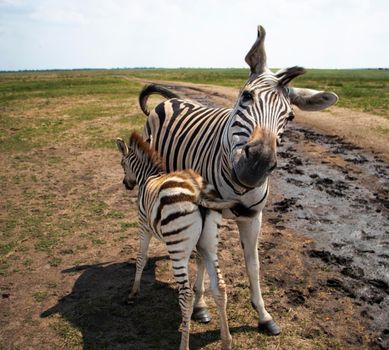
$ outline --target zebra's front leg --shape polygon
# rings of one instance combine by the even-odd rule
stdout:
[[[194,287],[195,298],[193,311],[192,315],[192,319],[200,323],[209,323],[211,320],[211,318],[204,299],[204,293],[205,289],[204,287],[205,267],[204,260],[201,254],[197,254],[196,260],[197,264],[197,275]]]
[[[136,272],[134,281],[132,289],[128,297],[127,303],[134,303],[135,299],[139,294],[140,290],[140,283],[143,270],[147,262],[147,253],[151,237],[151,234],[142,230],[139,234],[140,245],[140,249],[137,257],[136,266]]]
[[[258,252],[257,248],[258,244],[258,237],[260,232],[262,217],[262,211],[250,221],[239,221],[237,222],[240,234],[241,243],[243,248],[247,273],[249,278],[251,297],[251,303],[254,309],[258,312],[259,320],[258,331],[272,335],[278,335],[281,331],[278,325],[274,321],[269,313],[266,311],[260,288],[259,263]]]

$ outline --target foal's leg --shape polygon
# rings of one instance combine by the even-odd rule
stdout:
[[[205,290],[204,285],[205,269],[205,265],[204,260],[201,254],[197,254],[196,260],[197,264],[197,275],[196,280],[194,286],[194,291],[195,295],[194,306],[192,315],[192,319],[198,322],[203,323],[207,323],[211,321],[211,318],[207,309],[207,306],[204,299],[204,292]]]
[[[174,276],[178,285],[179,297],[179,303],[181,311],[182,317],[182,322],[180,327],[181,333],[182,331],[181,337],[180,350],[189,350],[190,325],[190,321],[193,308],[193,292],[190,286],[188,271],[188,266],[190,254],[186,257],[179,259],[171,258],[174,272]]]
[[[141,230],[139,234],[140,245],[140,249],[137,257],[136,266],[136,272],[134,281],[133,286],[131,292],[128,297],[128,303],[133,303],[140,290],[140,283],[143,270],[147,262],[147,253],[151,237],[151,234],[145,230]]]
[[[219,313],[222,345],[222,350],[227,350],[231,349],[232,339],[229,329],[226,309],[227,303],[227,299],[226,286],[219,268],[217,252],[218,244],[218,231],[217,224],[221,218],[220,214],[211,210],[206,219],[201,237],[197,246],[199,252],[204,258],[205,263],[210,279],[211,290]]]
[[[188,266],[191,253],[195,247],[201,233],[201,217],[199,212],[196,217],[194,213],[191,218],[192,222],[187,225],[184,229],[180,230],[171,231],[171,227],[163,227],[162,235],[164,236],[167,247],[172,264],[174,277],[178,285],[179,295],[179,303],[182,315],[181,332],[181,339],[180,350],[189,350],[190,322],[193,309],[193,292],[190,283]],[[174,235],[170,233],[174,231]]]

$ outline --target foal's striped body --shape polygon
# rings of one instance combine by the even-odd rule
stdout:
[[[207,185],[201,176],[191,170],[186,170],[169,173],[163,172],[156,154],[149,149],[149,144],[144,142],[138,134],[132,134],[128,147],[121,139],[117,140],[118,147],[123,155],[122,164],[125,174],[124,183],[128,189],[134,188],[135,184],[139,184],[138,204],[139,208],[140,240],[140,249],[137,259],[135,281],[128,301],[133,301],[140,289],[141,274],[146,263],[148,246],[152,235],[165,242],[172,264],[174,276],[179,287],[179,302],[182,314],[182,335],[180,349],[189,349],[189,334],[193,292],[190,286],[188,272],[188,265],[191,252],[196,248],[203,258],[210,277],[212,291],[220,313],[222,349],[230,349],[231,343],[231,336],[229,332],[226,313],[226,304],[227,300],[224,282],[219,269],[217,255],[218,233],[217,229],[221,219],[221,214],[215,211],[233,207],[242,211],[242,206],[235,201],[226,201],[215,197],[215,192],[211,186]]]

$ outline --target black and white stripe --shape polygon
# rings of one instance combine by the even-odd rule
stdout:
[[[130,303],[139,294],[141,277],[147,258],[147,251],[151,237],[154,236],[165,243],[172,263],[174,277],[178,285],[179,295],[179,303],[182,314],[182,328],[181,349],[188,349],[189,339],[190,319],[192,312],[192,299],[193,293],[190,284],[188,266],[191,253],[196,248],[203,259],[210,277],[212,290],[221,318],[221,333],[222,341],[227,347],[231,343],[226,314],[226,304],[227,300],[224,282],[219,267],[217,254],[218,236],[218,226],[221,220],[221,215],[218,211],[227,208],[234,208],[238,210],[243,210],[241,205],[234,201],[221,200],[214,195],[214,189],[205,182],[201,176],[191,170],[186,170],[170,173],[164,171],[155,152],[136,134],[132,134],[128,147],[121,139],[117,139],[117,145],[123,156],[121,164],[124,170],[125,176],[123,181],[127,188],[132,188],[135,184],[139,185],[138,199],[140,248],[136,264],[136,274],[132,290],[129,296]]]
[[[144,130],[143,138],[157,151],[168,171],[192,168],[206,179],[215,189],[221,198],[241,201],[244,205],[257,211],[257,217],[249,219],[232,210],[223,210],[223,216],[237,220],[244,251],[246,265],[251,287],[251,303],[258,312],[261,328],[273,334],[279,334],[279,329],[265,309],[261,294],[258,276],[259,268],[257,241],[261,224],[261,214],[269,192],[268,176],[276,164],[276,146],[287,124],[294,116],[292,104],[297,105],[300,109],[313,111],[329,107],[337,101],[337,97],[334,93],[303,89],[295,89],[288,86],[291,80],[306,71],[300,67],[292,67],[273,73],[267,67],[264,45],[265,29],[259,25],[257,39],[245,58],[250,67],[250,76],[232,109],[220,108],[209,108],[192,101],[181,99],[177,95],[161,86],[153,85],[146,86],[141,93],[139,99],[142,110],[148,116]],[[157,105],[150,113],[146,106],[148,97],[152,94],[159,94],[169,99]],[[196,300],[201,306],[205,305],[202,295],[196,295]],[[261,153],[261,147],[270,149],[264,157]],[[200,280],[196,289],[201,294],[203,289]],[[257,179],[252,176],[260,172]]]

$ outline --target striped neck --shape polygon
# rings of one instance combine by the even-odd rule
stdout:
[[[129,148],[129,152],[124,161],[135,176],[137,184],[140,186],[150,177],[158,174],[164,171],[162,167],[160,159],[157,153],[151,149],[149,144],[143,141],[139,135],[133,134],[130,139]]]

